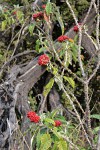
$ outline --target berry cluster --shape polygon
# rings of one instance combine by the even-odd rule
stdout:
[[[38,123],[40,120],[40,116],[39,116],[33,111],[29,111],[27,114],[27,116],[30,120],[31,122]],[[54,122],[54,126],[57,127],[61,126],[62,124],[62,122],[58,120],[55,120]]]
[[[30,120],[31,122],[38,123],[40,120],[40,116],[38,116],[35,112],[31,111],[30,110],[27,114],[27,116]]]
[[[55,122],[54,126],[56,127],[61,126],[62,122],[61,124],[61,121],[57,120],[53,121]]]
[[[17,11],[15,11],[11,14],[16,15],[17,13]]]
[[[69,40],[69,37],[65,35],[60,35],[62,36],[59,36],[57,40],[59,41],[57,42],[62,42],[66,40]]]
[[[38,64],[42,66],[43,65],[47,65],[49,63],[50,59],[48,55],[44,54],[42,55],[38,58]]]
[[[77,25],[73,27],[73,31],[76,32],[80,31],[79,30],[79,27]],[[77,24],[80,26],[83,24],[79,23]]]
[[[46,7],[45,3],[44,5],[41,6],[44,10]]]
[[[39,12],[37,13],[32,15],[32,18],[35,19],[39,18],[39,19],[43,17],[43,12]]]

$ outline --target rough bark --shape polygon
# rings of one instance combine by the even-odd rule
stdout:
[[[15,137],[15,133],[19,131],[18,119],[16,115],[16,110],[18,111],[22,118],[21,127],[21,132],[23,133],[28,129],[29,125],[29,124],[26,120],[26,114],[29,109],[30,111],[30,108],[28,102],[28,94],[30,90],[43,74],[46,70],[46,67],[42,67],[37,64],[37,61],[38,57],[37,57],[24,67],[19,68],[21,67],[17,65],[16,65],[12,68],[7,76],[6,81],[5,81],[1,84],[0,85],[0,149],[12,149],[21,149],[20,145],[20,141],[17,141],[16,143]],[[87,51],[91,58],[92,57],[96,55],[96,50],[93,44],[90,40],[86,35],[83,35],[82,44],[82,45],[86,51]],[[49,96],[50,101],[51,109],[53,109],[59,105],[59,97],[56,92],[54,88],[53,88]],[[94,20],[95,22],[95,11],[92,12],[94,13],[90,13],[86,23],[88,25],[89,31],[89,33],[90,35],[95,28]],[[25,145],[24,149],[28,150],[27,144],[30,145],[30,137],[29,132],[27,135],[26,133],[26,137],[27,145],[25,142],[25,138],[24,140],[22,136],[21,137],[23,145]],[[66,33],[70,38],[73,38],[75,35],[72,28]],[[54,104],[51,97],[55,98],[55,95],[54,97],[55,94],[57,99],[56,104]],[[59,47],[56,48],[59,49]]]

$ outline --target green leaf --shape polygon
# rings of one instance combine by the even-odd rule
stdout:
[[[52,12],[52,6],[51,2],[49,2],[46,4],[46,8],[45,8],[47,15],[50,15]]]
[[[44,52],[47,50],[45,49],[47,48],[43,47],[39,49],[39,53]]]
[[[93,129],[93,134],[97,134],[100,129],[100,126],[97,127]]]
[[[33,23],[29,25],[29,29],[30,35],[33,35],[33,33],[36,23]]]
[[[89,117],[92,118],[100,120],[100,114],[94,114]]]
[[[17,16],[18,20],[22,20],[24,15],[22,11],[17,11]]]
[[[5,30],[7,25],[7,21],[5,20],[3,22],[2,20],[2,25],[1,26],[3,32]]]
[[[69,84],[74,88],[75,88],[75,84],[74,80],[70,77],[63,76],[63,78],[67,81],[68,81]]]
[[[35,48],[37,52],[39,52],[40,46],[40,40],[38,40],[40,39],[36,40],[36,44]],[[32,32],[33,34],[33,31]]]
[[[67,61],[71,66],[72,64],[72,53],[70,49],[68,49],[67,52]]]
[[[62,49],[59,54],[59,57],[62,58],[65,54],[66,49]]]
[[[47,96],[51,89],[54,83],[54,79],[52,77],[49,82],[44,88],[43,95],[44,97]]]
[[[54,124],[54,120],[53,120],[49,118],[45,118],[44,121],[49,123]]]
[[[61,122],[65,124],[66,123],[67,123],[64,116],[58,115],[56,118],[56,120],[60,120]]]
[[[68,150],[67,142],[63,140],[60,140],[57,144],[57,146],[59,149],[60,150]]]
[[[72,55],[74,62],[77,62],[78,60],[78,50],[77,52],[78,47],[73,43],[70,44],[72,51]]]
[[[54,134],[58,139],[62,139],[61,135],[57,132],[57,128],[55,126],[52,131]]]
[[[38,150],[47,150],[51,147],[51,143],[52,141],[50,135],[51,134],[43,134],[43,136],[41,136],[41,142],[40,149]]]
[[[53,73],[55,76],[58,72],[58,68],[54,67],[53,68]]]
[[[39,150],[41,142],[40,140],[42,135],[42,133],[41,135],[39,131],[36,137],[36,142],[37,140],[36,145],[36,146]]]
[[[59,109],[55,109],[50,113],[52,118],[53,119],[59,111]]]
[[[7,21],[10,26],[12,23],[12,18],[8,18]]]
[[[58,149],[57,145],[58,147],[57,143],[58,145],[58,141],[54,142],[54,144],[52,150],[58,150],[57,147]]]
[[[0,59],[2,59],[3,55],[1,53],[0,55]]]
[[[63,80],[62,79],[62,75],[61,77],[58,73],[56,78],[55,76],[55,81],[57,84],[60,90],[62,89],[62,84]]]

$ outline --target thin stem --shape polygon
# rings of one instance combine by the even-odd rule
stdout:
[[[86,114],[84,115],[86,115],[87,129],[92,136],[91,122],[90,115],[90,106],[89,93],[89,89],[87,81],[84,85],[85,101],[86,105]]]
[[[86,76],[83,66],[81,58],[81,50],[82,36],[82,30],[80,28],[79,32],[79,36],[78,49],[78,58],[79,64],[81,71],[83,77],[85,78]]]
[[[77,80],[83,83],[84,83],[84,80],[81,78],[80,78],[68,68],[67,68],[65,64],[62,63],[61,59],[60,59],[58,54],[53,45],[52,41],[49,37],[48,35],[48,39],[50,46],[50,48],[51,46],[54,53],[55,54],[57,59],[61,65],[65,68],[65,70],[69,71],[67,72],[74,76]]]
[[[97,55],[99,55],[98,58],[98,62],[96,68],[91,72],[93,72],[90,76],[87,81],[89,84],[90,81],[95,75],[100,67],[100,54]]]
[[[86,22],[90,12],[92,8],[92,6],[95,2],[95,0],[91,0],[90,6],[86,15],[82,23],[83,26]]]
[[[97,1],[97,18],[96,31],[96,41],[97,39],[98,50],[100,50],[99,35],[100,35],[99,29],[100,27],[100,17],[99,10],[100,4],[99,3],[100,1],[98,0]]]
[[[77,18],[75,15],[75,14],[68,0],[66,0],[66,2],[71,12],[77,26],[78,26],[79,30],[79,35],[78,48],[78,58],[79,64],[81,71],[83,77],[87,76],[86,75],[84,71],[84,70],[81,58],[81,50],[82,36],[82,26],[79,26]]]
[[[85,130],[82,122],[79,114],[75,107],[74,103],[73,102],[65,89],[61,80],[56,76],[55,77],[60,81],[62,89],[66,96],[69,100],[71,105],[72,106],[74,111],[75,111],[77,118],[78,119],[83,130],[87,140],[91,147],[91,143]]]

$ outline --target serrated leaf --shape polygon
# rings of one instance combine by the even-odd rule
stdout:
[[[63,76],[63,78],[67,81],[68,81],[69,84],[74,88],[75,88],[75,84],[74,80],[70,77]]]
[[[52,12],[52,6],[51,2],[49,2],[46,4],[46,8],[45,8],[47,15],[50,15]]]
[[[93,129],[93,134],[97,134],[100,129],[100,126],[97,127]]]
[[[78,55],[77,46],[75,44],[71,43],[70,46],[71,46],[72,54],[72,55],[74,62],[77,62],[78,60]]]
[[[58,142],[55,142],[53,146],[52,150],[57,150],[57,146]]]
[[[14,24],[15,22],[15,20],[12,16],[11,20],[11,24]],[[9,22],[9,24],[10,24],[10,23]]]
[[[89,116],[91,117],[89,118],[92,118],[100,120],[100,114],[94,114]]]
[[[42,133],[41,135],[39,131],[36,137],[36,142],[37,140],[36,145],[39,150],[39,148],[41,143],[40,138],[41,140]]]
[[[62,140],[61,140],[57,143],[57,147],[60,149],[58,150],[68,150],[68,147],[66,141]]]
[[[52,141],[50,135],[51,134],[43,134],[41,137],[41,144],[39,150],[47,150],[51,147],[51,143]]]
[[[58,69],[55,67],[53,67],[53,73],[55,76],[58,72]]]
[[[33,33],[36,23],[33,23],[29,25],[29,29],[30,35],[33,35]]]
[[[37,52],[39,52],[40,44],[40,40],[38,40],[40,39],[36,40],[36,44],[35,48]],[[33,34],[33,31],[32,32]],[[30,32],[30,34],[31,34],[31,33]]]
[[[61,58],[65,55],[65,51],[67,50],[63,49],[62,49],[59,54],[60,59]]]
[[[71,66],[72,64],[72,53],[70,49],[68,49],[67,52],[67,61]]]
[[[49,123],[54,124],[54,120],[53,120],[49,118],[45,118],[44,121]]]
[[[47,48],[43,47],[39,49],[39,53],[46,51],[46,49]]]
[[[52,77],[49,82],[44,88],[43,95],[44,97],[47,96],[51,89],[54,83],[54,79]]]
[[[51,117],[54,118],[59,111],[60,110],[56,109],[51,112]]]
[[[10,26],[12,23],[12,18],[8,18],[7,21]]]
[[[17,11],[17,16],[18,20],[21,20],[22,19],[24,15],[22,11]]]
[[[1,26],[3,32],[5,30],[7,25],[7,21],[5,20],[3,22],[2,20],[2,25]]]
[[[56,126],[52,131],[57,138],[60,139],[61,139],[61,137],[57,131]]]

